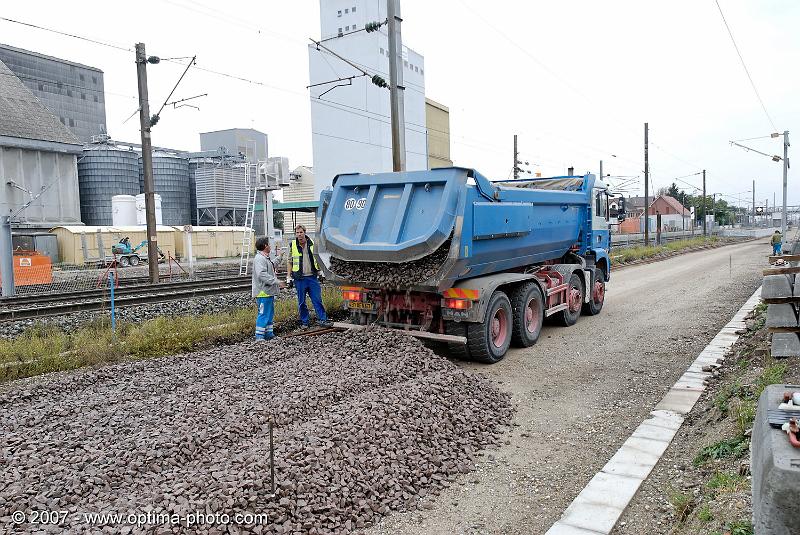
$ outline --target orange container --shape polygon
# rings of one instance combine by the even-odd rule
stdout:
[[[52,264],[50,258],[37,252],[27,251],[19,251],[14,253],[13,257],[14,261],[14,277],[16,286],[20,286],[52,283]]]

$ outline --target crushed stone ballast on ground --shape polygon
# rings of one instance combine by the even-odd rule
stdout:
[[[84,372],[50,375],[14,382],[0,388],[0,446],[5,484],[0,488],[0,519],[17,510],[68,510],[63,528],[71,533],[96,532],[99,528],[82,523],[80,513],[149,511],[183,515],[198,511],[229,514],[258,513],[269,516],[264,525],[235,526],[247,533],[348,533],[370,525],[390,511],[412,508],[450,484],[459,474],[471,471],[478,450],[493,443],[513,414],[509,399],[485,378],[463,371],[403,334],[381,329],[278,340],[267,344],[250,342],[188,355],[120,364]],[[274,417],[276,496],[270,495],[269,420]],[[173,528],[176,532],[211,533],[220,526],[201,525]],[[131,532],[153,532],[158,526],[146,526]],[[37,526],[19,525],[21,533]]]
[[[414,261],[400,263],[386,262],[358,262],[342,260],[332,256],[330,269],[341,279],[364,284],[374,284],[386,289],[402,289],[419,285],[433,278],[440,270],[448,256],[451,242],[448,240],[431,254]]]

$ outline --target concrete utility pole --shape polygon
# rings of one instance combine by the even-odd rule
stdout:
[[[13,297],[15,293],[13,266],[13,247],[11,225],[11,216],[2,216],[2,222],[0,230],[0,276],[2,279],[2,297]]]
[[[644,243],[645,247],[649,245],[649,214],[648,216],[649,208],[648,202],[649,192],[649,171],[648,138],[648,123],[644,123],[644,130],[644,196]]]
[[[154,187],[152,160],[151,123],[149,111],[147,77],[146,67],[147,61],[144,43],[137,43],[135,47],[136,53],[137,75],[140,110],[140,121],[144,185],[146,220],[146,227],[148,242],[148,266],[151,283],[159,283],[157,232],[155,214]]]
[[[703,216],[702,214],[703,220],[703,233],[704,237],[707,236],[707,222],[706,211],[707,213],[706,206],[706,170],[703,170],[703,187],[702,200]]]
[[[599,165],[599,180],[602,181],[603,181],[603,162],[604,161],[600,160]]]
[[[788,150],[789,144],[788,131],[784,131],[783,135],[784,137],[783,175],[783,199],[781,227],[781,234],[785,239],[787,223],[787,181],[789,164],[788,157]]]
[[[518,138],[517,134],[514,134],[513,139],[513,151],[514,155],[513,162],[513,179],[519,179],[518,154]]]
[[[752,203],[752,225],[755,226],[756,224],[756,214],[755,193],[755,180],[753,180],[752,195],[753,200]]]
[[[393,172],[406,171],[405,125],[404,116],[404,89],[401,27],[402,19],[400,15],[399,0],[387,0],[388,44],[390,60],[389,64],[390,76],[390,96],[393,166]]]

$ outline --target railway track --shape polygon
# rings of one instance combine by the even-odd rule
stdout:
[[[241,277],[237,275],[233,277],[224,277],[141,286],[121,286],[115,290],[114,306],[120,308],[136,305],[157,303],[200,296],[248,291],[251,287],[251,276]],[[88,290],[51,295],[25,296],[0,300],[0,323],[19,320],[45,317],[85,311],[107,310],[110,306],[110,293],[106,289]]]

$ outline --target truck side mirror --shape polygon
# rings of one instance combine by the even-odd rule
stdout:
[[[621,222],[625,221],[626,217],[624,213],[620,213],[617,218],[619,222]]]

